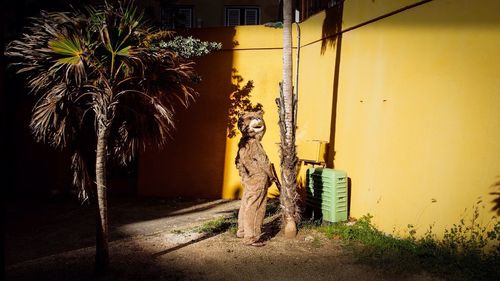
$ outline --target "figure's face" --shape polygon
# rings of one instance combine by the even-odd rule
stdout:
[[[264,120],[263,119],[263,114],[262,110],[257,112],[246,112],[242,114],[239,118],[238,123],[238,128],[244,136],[248,136],[253,137],[259,140],[262,139],[266,129]]]

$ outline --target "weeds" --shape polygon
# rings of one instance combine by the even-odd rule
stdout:
[[[311,242],[311,246],[314,248],[321,248],[323,245],[321,241],[318,237],[314,237],[312,241]]]
[[[491,220],[495,223],[491,230],[478,224],[479,210],[475,206],[473,215],[470,221],[463,220],[446,230],[442,240],[438,240],[430,227],[422,238],[416,238],[416,231],[412,225],[408,225],[409,237],[405,238],[398,238],[380,231],[371,223],[372,215],[365,215],[353,224],[340,223],[321,225],[316,222],[303,225],[309,228],[316,228],[330,238],[340,238],[358,255],[361,261],[402,274],[416,273],[423,270],[450,280],[500,280],[500,222],[495,219]]]
[[[489,232],[487,226],[483,226],[478,222],[479,214],[479,208],[475,206],[472,217],[468,223],[462,218],[459,224],[454,224],[449,230],[445,230],[442,244],[449,250],[451,254],[469,256],[480,256],[485,254],[484,249],[488,244],[496,242],[497,246],[496,249],[497,255],[500,255],[499,240],[500,242],[500,222],[493,217],[492,220],[497,222]]]
[[[224,217],[209,221],[203,224],[203,225],[196,229],[197,232],[212,235],[218,234],[229,230],[230,231],[236,231],[237,219],[233,216],[231,217]]]

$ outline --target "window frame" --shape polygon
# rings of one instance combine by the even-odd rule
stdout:
[[[194,6],[182,5],[169,5],[167,6],[163,6],[161,7],[160,16],[161,26],[170,29],[186,29],[193,28],[194,26]],[[181,10],[188,10],[190,14],[190,17],[187,21],[188,24],[184,24],[186,25],[182,27],[175,26],[177,25],[176,16]],[[167,17],[170,16],[171,18],[171,23],[167,22]]]
[[[261,17],[261,11],[260,7],[256,6],[241,6],[229,5],[225,5],[224,8],[224,26],[231,26],[252,25],[260,25]],[[240,18],[239,20],[239,24],[235,25],[228,25],[229,18],[229,14],[228,11],[231,10],[239,10],[239,14]],[[249,10],[255,10],[257,13],[257,22],[254,24],[247,24],[246,19],[246,12]]]

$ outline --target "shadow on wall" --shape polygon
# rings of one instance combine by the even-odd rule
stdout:
[[[237,69],[233,68],[232,73],[233,84],[235,88],[233,92],[229,95],[230,103],[228,122],[228,137],[231,138],[235,137],[237,133],[237,123],[240,113],[247,111],[255,111],[262,110],[262,104],[258,103],[257,104],[253,104],[250,99],[254,84],[253,80],[248,80],[246,84],[242,85],[244,78],[239,74]]]
[[[495,190],[492,192],[489,194],[493,196],[492,205],[493,203],[492,211],[496,212],[497,215],[500,216],[500,175],[499,177],[498,175],[497,180],[491,187]]]
[[[239,74],[237,69],[233,68],[233,73],[232,75],[234,90],[229,97],[230,101],[230,105],[228,114],[228,118],[227,129],[228,130],[227,137],[232,138],[236,137],[238,131],[237,124],[240,114],[250,111],[256,111],[263,110],[262,104],[258,103],[255,104],[251,102],[251,93],[254,87],[254,83],[253,80],[249,80],[243,85],[242,83],[246,80]],[[234,191],[232,197],[233,199],[237,199],[242,197],[243,189],[240,183],[238,186],[234,187]]]
[[[341,35],[340,33],[342,29],[342,22],[343,4],[344,3],[340,2],[328,10],[325,11],[326,15],[322,26],[322,39],[323,37],[321,48],[321,54],[324,54],[328,48],[335,48],[338,41],[338,37]]]
[[[341,57],[342,37],[341,31],[342,29],[343,2],[339,2],[337,5],[327,10],[323,24],[322,31],[322,37],[323,38],[321,49],[321,54],[324,54],[328,47],[335,48],[336,52],[333,84],[332,103],[331,123],[329,144],[328,145],[326,158],[327,167],[334,168],[335,150],[336,117],[337,113],[338,86],[339,82],[340,64]]]
[[[249,81],[243,86],[243,79],[232,66],[233,62],[233,53],[235,28],[206,28],[204,29],[191,29],[188,34],[181,35],[195,37],[205,41],[222,42],[223,49],[198,59],[195,68],[202,78],[202,82],[195,87],[200,94],[196,101],[187,109],[179,110],[176,115],[176,130],[173,134],[172,139],[162,151],[145,152],[140,156],[139,163],[138,188],[140,195],[170,197],[203,198],[221,198],[224,173],[226,141],[228,130],[228,112],[238,112],[234,107],[242,104],[246,105],[245,101],[253,87],[253,82]]]

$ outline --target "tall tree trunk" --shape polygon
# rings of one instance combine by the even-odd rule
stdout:
[[[297,230],[296,226],[297,210],[296,202],[297,196],[297,165],[298,161],[295,148],[295,130],[294,113],[296,109],[292,83],[292,0],[284,0],[283,5],[283,80],[279,104],[280,118],[281,144],[281,181],[282,185],[280,197],[281,204],[283,211],[283,225],[285,237],[290,238],[295,238]]]
[[[108,238],[108,229],[106,187],[106,173],[107,151],[107,141],[109,130],[108,126],[100,124],[98,127],[97,138],[96,165],[97,204],[96,215],[96,249],[95,264],[97,273],[104,273],[108,267],[109,261]]]

